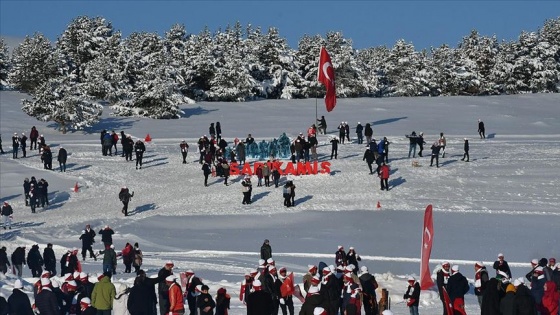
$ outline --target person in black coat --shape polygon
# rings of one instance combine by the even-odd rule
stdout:
[[[501,288],[501,283],[495,278],[491,278],[488,282],[484,291],[481,306],[480,304],[481,310],[481,315],[485,315],[500,314],[500,302],[501,298],[505,295]]]
[[[23,315],[34,315],[28,295],[21,290],[23,288],[21,280],[17,279],[14,284],[14,288],[10,296],[7,301],[7,314],[12,315],[12,314]]]
[[[127,308],[130,314],[131,315],[153,315],[156,305],[156,297],[155,293],[154,286],[157,281],[157,279],[148,278],[143,270],[139,270],[138,275],[135,279],[134,284],[130,291],[127,304]]]
[[[469,143],[467,138],[464,138],[464,155],[462,159],[460,160],[467,162],[469,162]],[[465,159],[466,157],[466,161]]]
[[[97,260],[92,248],[96,234],[91,228],[89,224],[87,226],[86,224],[86,229],[82,231],[82,233],[79,239],[82,241],[82,249],[81,253],[82,257],[82,260],[85,261],[87,252],[89,252],[90,256],[90,258],[94,258],[94,260]]]
[[[121,157],[125,157],[125,151],[126,135],[123,130],[122,132],[121,130],[120,135],[120,141],[122,149],[121,153]]]
[[[262,286],[260,280],[255,280],[253,283],[254,292],[247,295],[246,299],[247,311],[247,315],[267,315],[272,313],[273,304],[272,297],[268,292],[262,290]]]
[[[532,315],[537,314],[536,304],[534,299],[529,288],[527,288],[524,284],[519,282],[519,284],[517,279],[513,284],[517,284],[515,296],[514,301],[514,309],[516,310],[516,314],[521,315]]]
[[[499,273],[497,272],[501,271],[506,273],[508,277],[509,278],[513,277],[512,276],[510,268],[507,262],[507,261],[504,260],[504,255],[501,253],[499,253],[498,258],[498,260],[494,262],[493,267],[496,271],[496,274],[498,277]]]
[[[440,168],[439,167],[439,153],[441,149],[441,147],[438,141],[437,141],[432,144],[431,149],[432,153],[431,154],[430,166],[433,166],[434,158],[436,162],[436,167]]]
[[[222,129],[221,131],[221,126],[220,122],[216,122],[216,136],[218,141],[222,140],[221,139]]]
[[[251,204],[252,201],[251,200],[252,186],[249,175],[248,177],[247,175],[244,180],[241,183],[243,187],[242,186],[243,197],[242,204]]]
[[[467,280],[459,271],[459,265],[454,265],[451,270],[452,270],[452,274],[449,278],[447,286],[448,294],[454,310],[464,310],[464,295],[468,292],[470,288]]]
[[[204,163],[201,169],[202,169],[204,177],[204,186],[208,186],[208,178],[211,173],[211,169],[210,165],[206,162],[204,162]]]
[[[134,143],[134,148],[136,155],[136,169],[140,168],[141,170],[142,166],[142,163],[143,155],[146,150],[145,144],[140,140],[137,140],[135,144]]]
[[[1,273],[6,274],[8,270],[9,267],[11,267],[11,265],[8,259],[7,254],[7,248],[4,246],[3,245],[0,249],[0,272],[3,272]]]
[[[17,133],[14,133],[14,135],[12,138],[13,157],[13,159],[17,159],[18,157],[19,140]]]
[[[169,310],[170,303],[169,300],[169,287],[166,283],[165,279],[169,276],[173,274],[172,268],[173,270],[174,265],[172,261],[167,261],[165,265],[159,270],[157,280],[158,278],[158,292],[159,302],[160,314],[166,314]]]
[[[21,278],[23,270],[23,265],[25,265],[25,246],[20,246],[22,247],[17,247],[12,254],[11,257],[12,264],[17,271],[17,276]]]
[[[403,297],[406,301],[406,303],[410,310],[410,314],[418,314],[418,309],[420,293],[421,289],[420,288],[420,284],[416,281],[414,277],[410,276],[408,279],[408,287]]]
[[[478,119],[478,132],[481,139],[485,139],[485,129],[484,122],[480,119]]]
[[[199,277],[195,276],[195,275],[194,271],[190,269],[186,271],[187,281],[188,284],[186,290],[188,307],[190,311],[190,314],[196,314],[197,303],[196,298],[196,287],[200,285],[203,285],[203,283]]]
[[[27,258],[27,264],[31,271],[33,277],[40,277],[42,272],[43,259],[39,251],[39,246],[36,244],[32,246],[32,247],[28,253]]]
[[[122,212],[126,217],[128,214],[128,205],[131,199],[134,195],[134,192],[130,193],[129,189],[125,186],[124,185],[121,189],[121,190],[119,193],[119,198],[120,200],[123,204]]]
[[[375,155],[369,148],[364,152],[363,161],[365,160],[367,164],[370,171],[370,174],[373,174],[372,164],[373,164],[375,160]]]
[[[55,294],[52,290],[52,286],[48,278],[42,278],[41,280],[42,288],[41,292],[37,296],[35,300],[35,307],[39,310],[41,315],[59,315],[59,311],[60,312],[57,298]]]
[[[134,146],[134,142],[129,134],[124,141],[123,146],[124,156],[126,161],[132,161],[132,154]]]
[[[419,151],[418,156],[422,157],[423,148],[424,144],[426,144],[423,137],[423,132],[420,132],[416,139],[417,143],[419,147]]]
[[[58,153],[57,160],[59,163],[60,172],[64,172],[66,171],[67,153],[66,149],[65,149],[61,146],[59,149]]]
[[[22,132],[20,139],[19,139],[21,150],[22,148],[22,157],[25,158],[26,156],[26,142],[28,138],[27,137],[24,132],[23,134]]]
[[[326,134],[327,132],[327,125],[326,120],[324,116],[321,116],[321,119],[317,119],[318,125],[318,131],[323,134]]]
[[[52,276],[53,275],[56,275],[56,262],[57,262],[53,248],[53,244],[52,243],[48,243],[46,248],[44,249],[43,254],[43,258],[44,262],[45,270],[50,272]]]
[[[108,248],[111,244],[112,246],[112,236],[114,233],[114,231],[107,225],[103,228],[105,229],[101,229],[98,233],[102,237],[102,241],[104,244],[105,248]]]
[[[50,147],[45,145],[43,148],[43,152],[41,156],[43,160],[44,165],[44,169],[52,170],[52,153]]]
[[[339,140],[337,137],[334,137],[334,138],[330,140],[331,146],[331,161],[333,158],[337,159],[337,155]]]
[[[265,239],[261,247],[260,251],[261,259],[265,260],[265,261],[272,257],[272,251],[269,240],[267,239]]]
[[[25,201],[25,206],[29,206],[29,200],[30,184],[31,184],[28,178],[25,178],[24,181],[23,185]]]
[[[356,127],[356,132],[358,140],[358,144],[362,144],[363,142],[363,127],[359,121]]]

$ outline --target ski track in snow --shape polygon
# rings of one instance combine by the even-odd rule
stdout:
[[[14,228],[1,236],[9,255],[17,245],[39,243],[42,250],[47,242],[54,242],[57,258],[68,248],[81,246],[78,240],[82,227],[89,222],[96,232],[107,223],[116,230],[115,242],[118,249],[127,241],[140,243],[145,255],[143,268],[153,275],[169,259],[174,260],[178,271],[193,269],[209,284],[212,292],[224,285],[232,295],[232,315],[245,314],[244,307],[237,298],[243,273],[256,266],[261,239],[271,238],[277,263],[294,272],[299,282],[309,263],[332,262],[335,245],[354,246],[382,287],[389,289],[395,314],[409,313],[402,299],[408,274],[418,274],[420,233],[423,211],[428,203],[433,203],[435,234],[432,267],[446,259],[463,266],[462,272],[472,281],[472,265],[479,259],[490,265],[498,252],[504,252],[516,276],[524,275],[532,258],[560,256],[557,242],[550,238],[550,229],[560,224],[560,158],[560,126],[557,122],[559,95],[528,95],[491,98],[495,104],[484,105],[490,98],[429,98],[341,100],[334,111],[327,116],[330,134],[334,135],[339,121],[367,123],[363,116],[374,116],[374,137],[385,136],[391,141],[389,157],[391,166],[390,191],[380,192],[378,178],[369,174],[366,163],[362,161],[365,145],[349,144],[339,145],[338,160],[330,160],[330,145],[326,136],[319,135],[319,160],[332,162],[330,174],[281,177],[281,185],[288,177],[296,183],[296,208],[283,208],[281,188],[257,187],[253,176],[253,205],[241,205],[240,177],[230,177],[225,187],[221,178],[209,178],[210,187],[204,187],[196,146],[198,135],[206,134],[209,122],[221,121],[231,146],[233,136],[243,138],[251,131],[257,140],[269,140],[285,131],[290,137],[307,128],[315,109],[300,107],[305,101],[282,102],[280,111],[275,101],[244,103],[244,107],[259,107],[282,122],[277,125],[257,116],[248,127],[244,112],[235,104],[206,103],[192,105],[220,109],[184,119],[169,121],[123,118],[120,126],[101,125],[82,132],[59,135],[51,124],[39,122],[15,110],[22,95],[14,92],[1,92],[1,128],[6,154],[0,157],[0,198],[13,204],[15,212]],[[154,140],[146,146],[143,170],[134,170],[135,161],[127,162],[119,156],[100,156],[99,132],[103,128],[121,130],[142,138],[149,130]],[[26,159],[11,160],[9,137],[16,130],[28,131],[35,124],[53,149],[55,171],[44,171],[36,151],[29,151]],[[33,215],[24,205],[21,186],[24,176],[48,179],[51,205]],[[408,140],[403,136],[421,127],[426,134],[425,157],[408,159]],[[440,158],[440,168],[429,167],[430,146],[441,130],[447,132],[446,158]],[[436,291],[422,291],[420,313],[441,313],[441,304]],[[124,184],[136,193],[130,204],[130,217],[123,218],[117,193]],[[67,173],[59,173],[56,152],[61,144],[69,151]],[[487,140],[480,140],[476,134],[476,120],[479,116],[485,120],[489,132]],[[8,296],[15,278],[0,275],[0,293]],[[187,165],[182,165],[178,142],[185,138],[190,146]],[[462,162],[464,136],[470,139],[470,163]],[[471,291],[466,300],[467,313],[478,310],[476,299]],[[101,263],[87,260],[83,268],[92,274],[100,271]],[[114,280],[132,285],[133,277],[119,272]],[[454,113],[445,119],[434,121],[432,110]],[[30,271],[24,268],[25,289],[31,291]],[[71,191],[76,181],[80,187],[78,194]],[[533,99],[542,104],[542,108],[534,108]],[[428,112],[422,110],[424,104],[433,105]],[[412,167],[412,161],[418,161],[421,167]],[[99,235],[94,249],[100,249]]]

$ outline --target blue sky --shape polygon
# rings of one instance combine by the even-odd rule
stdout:
[[[400,38],[413,43],[417,50],[445,43],[454,46],[474,28],[484,35],[496,35],[499,40],[515,40],[522,30],[536,31],[547,19],[560,17],[560,1],[360,1],[167,1],[98,1],[92,0],[36,1],[0,0],[0,36],[21,37],[39,32],[54,41],[74,18],[81,15],[104,17],[126,36],[135,31],[156,32],[162,36],[174,23],[184,24],[189,33],[198,33],[206,26],[213,31],[239,21],[244,25],[250,23],[255,26],[260,26],[265,30],[270,26],[278,27],[281,37],[287,38],[290,45],[295,48],[299,39],[305,34],[313,35],[318,34],[324,35],[329,31],[340,31],[354,42],[355,49],[385,45],[391,47]]]

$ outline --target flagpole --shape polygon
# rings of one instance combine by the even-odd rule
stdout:
[[[315,98],[316,102],[316,109],[315,107],[316,115],[315,120],[313,124],[313,125],[317,124],[318,118],[318,101],[317,97]]]

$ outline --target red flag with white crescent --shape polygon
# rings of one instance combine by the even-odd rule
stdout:
[[[432,208],[431,204],[426,207],[424,217],[424,221],[422,239],[421,259],[420,272],[420,284],[421,290],[425,290],[429,289],[435,285],[432,279],[429,265],[429,261],[431,253],[432,246],[434,233],[433,227]]]
[[[317,80],[323,84],[326,88],[325,104],[328,112],[332,111],[336,105],[336,97],[335,78],[334,69],[329,55],[327,51],[324,47],[321,47],[320,53],[320,57],[318,71],[318,75]]]

